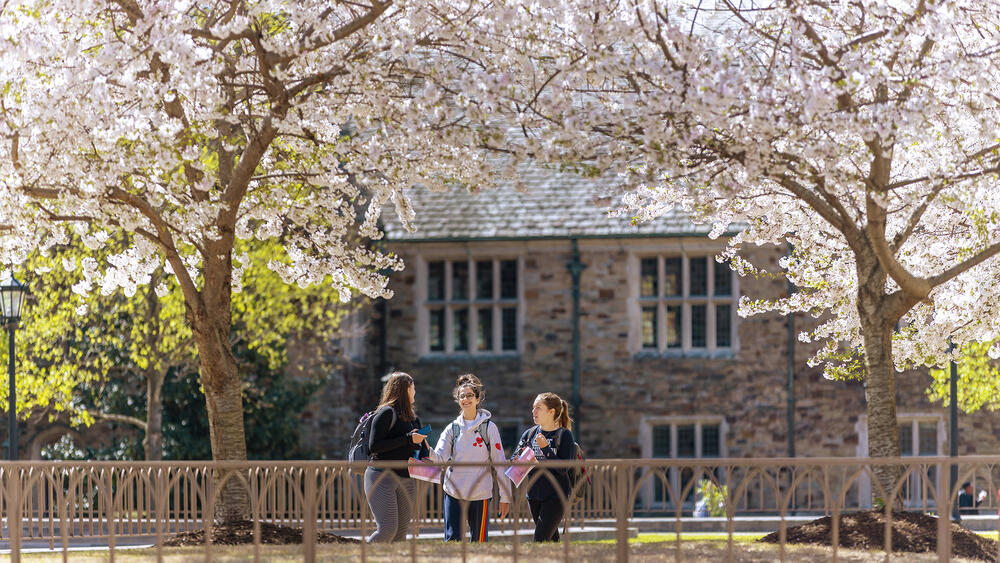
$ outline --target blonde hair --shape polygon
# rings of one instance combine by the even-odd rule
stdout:
[[[555,415],[556,423],[560,426],[567,429],[571,428],[572,420],[569,415],[569,406],[567,402],[554,393],[546,392],[539,395],[535,398],[543,403],[548,409],[552,409],[556,411]]]

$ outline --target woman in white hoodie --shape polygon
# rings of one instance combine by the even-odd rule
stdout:
[[[498,514],[502,519],[508,514],[511,495],[510,482],[495,465],[506,462],[498,428],[491,420],[491,413],[479,407],[485,397],[485,389],[479,379],[470,373],[458,378],[453,394],[461,409],[459,416],[445,428],[430,456],[434,461],[474,462],[483,463],[482,467],[451,467],[446,472],[444,482],[445,498],[444,503],[445,541],[459,541],[462,537],[462,504],[467,504],[467,519],[472,542],[485,542],[488,538],[488,524],[489,504],[493,496],[494,482],[499,488],[500,501]]]

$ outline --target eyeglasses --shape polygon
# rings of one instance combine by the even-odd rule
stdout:
[[[459,395],[459,399],[461,400],[468,399],[475,399],[477,398],[475,394],[468,393],[464,393]]]

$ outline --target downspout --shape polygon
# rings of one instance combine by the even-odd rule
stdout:
[[[792,310],[787,316],[788,334],[787,333],[788,347],[787,386],[787,413],[788,448],[787,455],[790,459],[796,457],[795,448],[795,405],[796,401],[795,392],[795,314]],[[795,290],[795,286],[786,274],[788,296],[790,297]],[[787,256],[791,257],[793,250],[792,246],[789,242]]]
[[[952,459],[953,464],[950,464],[948,498],[955,493],[958,476],[958,468],[954,461],[958,454],[958,375],[957,364],[953,355],[950,361],[949,402],[949,455]],[[962,521],[956,498],[952,513],[952,520],[957,521]],[[954,354],[955,348],[954,343],[949,340],[949,355]]]
[[[572,261],[568,262],[567,266],[572,278],[572,324],[573,328],[572,353],[573,360],[571,409],[572,415],[575,419],[573,431],[575,436],[579,439],[580,433],[580,406],[581,402],[580,389],[581,366],[580,347],[580,281],[581,273],[588,266],[581,262],[577,239],[573,237],[571,241],[572,247]]]

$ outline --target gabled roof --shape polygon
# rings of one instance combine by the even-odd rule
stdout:
[[[383,221],[386,239],[392,241],[498,240],[549,238],[614,238],[644,236],[706,236],[712,225],[691,223],[685,215],[676,210],[652,222],[633,224],[630,215],[609,216],[608,211],[617,207],[621,199],[607,179],[594,179],[534,166],[524,166],[520,176],[522,191],[516,190],[513,182],[506,182],[496,188],[483,189],[477,195],[459,187],[443,192],[434,192],[422,187],[415,187],[408,192],[415,214],[413,225],[418,229],[412,233],[403,228],[392,205],[388,203],[383,210]]]

